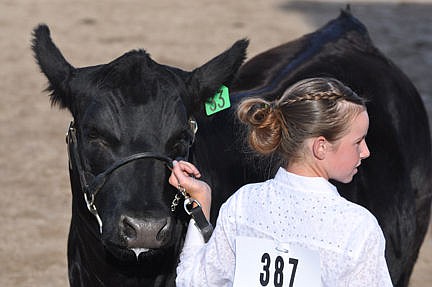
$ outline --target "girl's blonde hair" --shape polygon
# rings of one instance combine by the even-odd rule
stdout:
[[[288,163],[301,158],[301,150],[306,139],[323,135],[328,141],[333,142],[341,138],[347,131],[352,119],[366,109],[365,100],[339,81],[332,78],[309,78],[298,82],[287,89],[282,96],[274,101],[269,101],[258,98],[250,98],[243,101],[238,107],[237,114],[241,122],[245,123],[248,129],[248,140],[251,147],[261,155],[268,155],[276,153]]]

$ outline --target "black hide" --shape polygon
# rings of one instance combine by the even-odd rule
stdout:
[[[33,49],[42,71],[49,79],[53,102],[69,109],[74,117],[77,133],[80,158],[89,178],[101,172],[117,160],[138,152],[153,151],[173,158],[186,157],[198,166],[205,179],[213,188],[212,222],[214,223],[220,206],[232,192],[245,183],[260,181],[273,176],[279,163],[278,159],[254,159],[242,140],[243,134],[234,114],[235,107],[242,98],[252,96],[276,98],[291,84],[300,79],[315,76],[332,76],[344,82],[359,94],[369,99],[370,130],[367,139],[372,156],[364,162],[352,184],[337,186],[345,197],[368,208],[377,218],[383,229],[387,242],[387,260],[395,286],[406,286],[428,225],[431,199],[430,135],[426,113],[416,89],[405,75],[373,46],[364,26],[347,12],[342,12],[339,17],[314,33],[270,50],[252,59],[242,66],[236,80],[233,76],[245,57],[246,41],[237,42],[232,48],[191,73],[157,64],[143,51],[130,52],[108,64],[77,69],[68,64],[51,40],[47,26],[41,26],[34,30]],[[97,220],[87,210],[76,169],[70,171],[73,196],[72,220],[68,244],[69,275],[71,286],[174,286],[175,268],[183,241],[187,219],[179,208],[173,215],[170,211],[170,203],[175,191],[167,186],[168,171],[161,162],[150,160],[143,160],[131,163],[115,172],[97,196],[95,202],[103,223],[103,233],[99,235]],[[232,108],[208,117],[203,113],[203,103],[223,83],[231,86]],[[196,118],[199,128],[194,144],[187,119],[192,116]],[[137,260],[130,248],[149,248]],[[139,234],[145,244],[128,244],[128,239]],[[155,230],[163,230],[163,240],[153,241]],[[162,227],[155,227],[156,221],[162,218]]]
[[[265,52],[248,61],[239,71],[238,80],[232,87],[238,98],[253,96],[272,98],[278,97],[290,85],[301,79],[318,76],[335,77],[369,100],[367,106],[370,119],[369,131],[366,139],[371,153],[370,158],[366,159],[350,184],[336,184],[341,194],[348,199],[369,209],[377,218],[383,230],[386,240],[386,258],[393,282],[395,286],[407,286],[415,262],[429,223],[432,187],[430,134],[427,115],[421,99],[416,89],[406,75],[379,51],[373,44],[365,27],[347,11],[342,11],[340,16],[315,32]]]

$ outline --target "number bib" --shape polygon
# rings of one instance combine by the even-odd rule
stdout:
[[[272,240],[239,236],[236,239],[236,263],[234,283],[233,287],[248,286],[278,286],[301,287],[310,287],[321,286],[320,263],[320,257],[318,251],[308,249],[286,243],[278,243]]]

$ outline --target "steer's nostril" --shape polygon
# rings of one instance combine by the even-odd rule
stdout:
[[[168,219],[164,219],[161,225],[162,227],[159,231],[156,237],[156,240],[161,241],[166,240],[169,235],[171,226],[171,218],[166,218]]]
[[[133,224],[127,219],[129,218],[124,218],[122,227],[123,233],[127,239],[132,239],[137,237],[137,231]]]

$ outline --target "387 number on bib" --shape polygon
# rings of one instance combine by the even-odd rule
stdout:
[[[284,286],[284,274],[285,262],[283,256],[278,255],[275,259],[273,264],[272,259],[267,252],[262,255],[261,259],[261,263],[263,263],[263,270],[260,274],[260,282],[261,286],[268,286],[270,282],[271,275],[273,274],[273,283],[275,284],[269,286],[281,287]],[[292,287],[294,281],[298,263],[298,259],[293,258],[289,258],[288,263],[293,265],[290,272],[289,283],[287,286]],[[286,275],[286,269],[285,272]]]
[[[308,287],[321,286],[320,261],[319,253],[316,251],[289,244],[284,244],[282,249],[279,244],[272,240],[246,237],[236,237],[236,265],[234,283],[234,287],[243,286],[273,286],[278,287],[282,286],[293,287]]]

